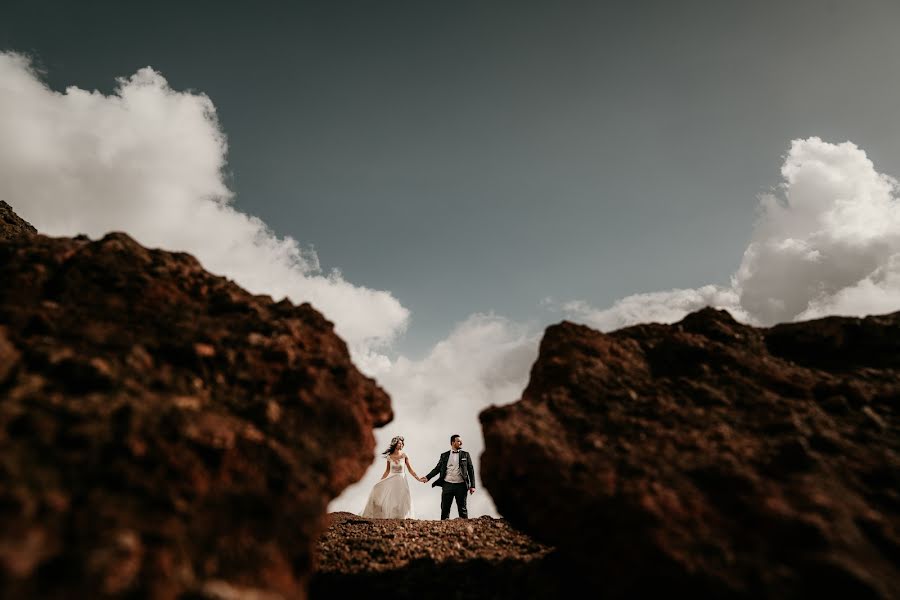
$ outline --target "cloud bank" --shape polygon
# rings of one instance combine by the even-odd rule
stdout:
[[[225,275],[251,291],[312,304],[336,324],[336,330],[348,343],[358,366],[375,377],[391,395],[397,420],[375,434],[382,449],[393,435],[404,435],[415,469],[426,474],[449,445],[449,434],[459,433],[476,460],[484,447],[477,415],[486,406],[516,401],[525,387],[543,330],[537,323],[517,323],[492,314],[476,314],[461,322],[421,360],[387,357],[392,342],[407,325],[409,313],[390,293],[354,285],[335,272],[323,273],[316,253],[289,237],[279,238],[259,219],[236,211],[224,175],[227,146],[211,100],[203,94],[171,90],[163,76],[148,67],[120,81],[110,96],[73,87],[60,94],[49,89],[22,55],[0,52],[0,196],[43,232],[62,236],[84,233],[96,238],[112,230],[126,231],[145,245],[191,252],[211,271]],[[900,310],[900,217],[895,179],[878,173],[864,152],[852,143],[832,144],[814,138],[793,141],[781,171],[784,181],[772,194],[761,197],[758,220],[740,266],[728,284],[631,295],[602,310],[583,300],[564,303],[561,310],[569,318],[607,331],[646,321],[673,322],[706,305],[728,309],[738,320],[761,325],[833,314],[859,315]],[[365,477],[333,502],[329,510],[361,511],[370,488],[383,473],[384,463],[377,459]],[[439,517],[439,492],[421,483],[410,481],[419,518]],[[497,514],[489,496],[481,489],[469,501],[470,515]]]
[[[371,370],[386,361],[380,353],[406,327],[409,312],[390,293],[350,284],[336,272],[322,273],[316,253],[289,237],[278,238],[260,219],[238,212],[231,204],[232,194],[224,180],[227,145],[212,102],[205,94],[174,91],[160,74],[148,67],[120,80],[111,96],[70,86],[64,93],[54,92],[45,85],[24,55],[0,52],[0,197],[11,203],[20,215],[46,234],[101,236],[110,231],[125,231],[146,246],[191,252],[209,271],[229,277],[253,293],[261,293],[298,302],[309,301],[335,323],[337,332],[348,342],[359,365]]]
[[[900,310],[900,202],[897,197],[898,181],[877,171],[864,151],[851,142],[833,144],[816,137],[794,140],[781,169],[783,181],[773,193],[760,197],[759,216],[739,267],[728,285],[709,285],[695,289],[681,289],[628,296],[603,310],[579,300],[561,305],[568,317],[606,331],[641,322],[675,322],[690,312],[710,305],[728,310],[738,321],[765,326],[780,322],[810,319],[828,315],[860,316]]]

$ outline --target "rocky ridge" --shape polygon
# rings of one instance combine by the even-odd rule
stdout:
[[[0,241],[21,237],[28,237],[36,234],[37,230],[29,223],[17,215],[6,201],[0,200]]]
[[[740,325],[726,312],[706,308],[673,325],[644,324],[605,334],[567,322],[547,328],[528,386],[517,404],[487,409],[481,415],[486,447],[481,463],[482,481],[509,523],[581,564],[584,580],[605,597],[682,592],[701,597],[809,597],[900,598],[900,313],[863,319],[835,317],[765,329]],[[547,481],[553,481],[554,493],[546,493]]]

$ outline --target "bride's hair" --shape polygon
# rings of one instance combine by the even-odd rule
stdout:
[[[405,441],[403,436],[396,436],[391,439],[389,448],[382,453],[383,455],[387,456],[393,453],[397,446],[400,441]]]

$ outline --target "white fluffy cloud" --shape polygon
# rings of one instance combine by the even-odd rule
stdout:
[[[728,284],[630,295],[601,310],[579,300],[560,305],[567,317],[607,331],[642,322],[676,322],[688,313],[710,305],[728,310],[737,320],[764,325],[831,314],[862,315],[900,310],[900,208],[896,199],[897,182],[877,172],[863,151],[851,143],[836,145],[814,138],[793,141],[782,170],[784,180],[777,195],[761,197],[759,218],[741,264]],[[392,395],[398,419],[377,436],[383,446],[394,435],[405,434],[415,467],[421,472],[431,468],[437,456],[448,444],[447,435],[457,429],[476,456],[484,449],[476,414],[488,405],[509,403],[521,396],[542,335],[527,327],[495,317],[476,316],[461,324],[448,339],[437,345],[426,359],[413,363],[402,358],[379,373],[378,378]],[[383,473],[384,464],[377,460],[364,479],[333,502],[332,510],[360,511],[371,487]],[[415,503],[422,517],[437,518],[439,494],[412,481]],[[487,495],[473,498],[471,514],[497,514]]]
[[[127,78],[122,78],[111,96],[70,86],[63,94],[52,91],[42,82],[23,55],[0,52],[0,196],[42,232],[52,235],[86,234],[95,238],[113,230],[125,231],[147,246],[191,252],[212,272],[232,278],[251,292],[289,298],[296,302],[309,301],[335,323],[337,332],[347,341],[360,365],[370,370],[385,362],[379,351],[407,326],[408,312],[390,293],[350,284],[337,273],[322,274],[316,254],[289,237],[279,238],[259,219],[236,211],[230,204],[232,195],[223,178],[227,146],[211,100],[203,94],[173,91],[161,74],[147,67]]]
[[[424,359],[414,362],[402,357],[375,375],[391,396],[396,415],[395,421],[375,434],[382,451],[394,435],[404,435],[412,464],[419,475],[427,474],[435,465],[441,452],[449,449],[449,435],[456,433],[463,438],[463,446],[476,460],[476,478],[480,477],[478,458],[483,450],[483,440],[478,415],[487,406],[507,404],[519,399],[527,381],[530,368],[537,356],[541,332],[536,326],[520,324],[497,316],[476,314],[459,324],[447,338],[436,345]],[[331,511],[361,512],[370,490],[383,474],[385,462],[379,458],[360,482],[350,487],[330,505]],[[410,480],[414,503],[418,518],[438,519],[440,515],[440,493],[429,485]],[[491,499],[482,488],[468,500],[469,515],[497,514]],[[451,516],[456,516],[455,504]]]
[[[784,180],[777,192],[760,197],[759,217],[740,266],[728,286],[708,285],[703,287],[633,295],[620,300],[608,309],[597,309],[580,300],[562,306],[568,316],[606,331],[644,321],[675,322],[690,312],[709,305],[729,310],[736,319],[753,324],[764,325],[836,314],[858,316],[900,310],[900,205],[897,180],[877,172],[865,152],[850,142],[831,144],[816,137],[793,141],[780,172]]]
[[[537,353],[539,330],[489,315],[474,315],[460,325],[423,360],[389,359],[384,352],[408,321],[408,311],[389,293],[352,285],[336,273],[322,274],[317,255],[290,238],[277,238],[260,219],[238,212],[230,203],[232,195],[223,178],[227,147],[211,100],[203,94],[171,90],[163,76],[149,67],[121,80],[111,96],[71,87],[61,94],[48,89],[21,54],[0,53],[0,196],[42,232],[52,235],[87,234],[95,238],[113,230],[125,231],[147,246],[192,252],[209,270],[229,277],[252,292],[310,302],[336,324],[337,332],[349,342],[357,365],[376,377],[392,396],[397,420],[376,434],[381,446],[399,432],[406,436],[418,472],[427,474],[449,442],[450,433],[459,433],[476,460],[483,447],[478,414],[483,407],[515,401],[526,384],[528,370]],[[384,466],[378,460],[364,479],[335,501],[331,510],[360,511],[369,490]],[[426,485],[411,481],[421,518],[439,518],[439,493]],[[497,514],[488,495],[481,489],[470,500],[471,515]]]
[[[641,322],[651,322],[670,323],[680,320],[688,313],[707,306],[714,306],[728,309],[736,319],[748,320],[738,304],[739,297],[733,289],[715,285],[707,285],[696,289],[680,289],[631,295],[619,300],[610,308],[598,309],[583,301],[574,301],[563,303],[561,307],[568,317],[579,322],[587,323],[603,331],[610,331]]]

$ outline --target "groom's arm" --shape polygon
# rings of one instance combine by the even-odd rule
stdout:
[[[440,472],[441,466],[441,458],[439,458],[438,462],[434,469],[428,473],[425,477],[426,481],[429,480]]]
[[[471,487],[470,489],[473,490],[475,489],[475,480],[474,469],[472,464],[471,455],[469,455],[469,460],[466,461],[468,469],[469,479]]]

